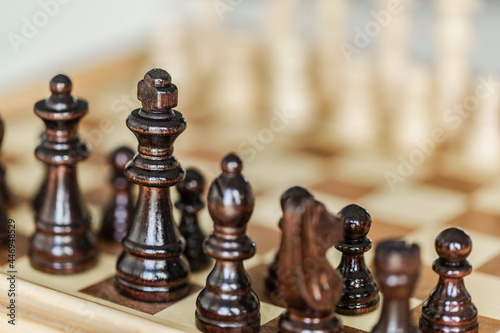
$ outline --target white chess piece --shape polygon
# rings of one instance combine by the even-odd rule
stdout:
[[[486,96],[477,99],[479,102],[477,109],[472,113],[470,117],[463,119],[464,123],[472,122],[464,142],[464,149],[461,155],[465,164],[473,171],[489,174],[497,173],[500,168],[500,91],[496,89]]]
[[[342,71],[343,75],[343,92],[339,99],[338,110],[335,118],[333,122],[329,124],[331,133],[338,145],[352,149],[362,149],[376,145],[379,134],[379,124],[374,107],[373,94],[373,81],[372,64],[368,58],[361,57],[351,63],[347,68]]]
[[[290,120],[282,133],[297,134],[302,134],[310,131],[315,122],[316,102],[312,94],[310,66],[310,48],[306,38],[299,32],[300,12],[300,1],[277,1],[267,1],[268,16],[265,29],[266,47],[268,55],[268,67],[270,79],[270,104],[268,108],[272,109],[273,116],[285,109],[290,116]]]
[[[191,37],[190,31],[186,26],[187,17],[180,15],[169,15],[165,19],[165,13],[159,13],[158,19],[152,20],[153,22],[150,35],[152,39],[147,64],[149,68],[153,67],[164,68],[170,73],[181,95],[184,110],[189,110],[194,104],[196,95],[201,87],[198,77],[198,63],[193,56],[192,47],[194,42]]]
[[[247,126],[255,121],[257,115],[260,98],[261,86],[255,63],[255,43],[247,36],[236,35],[228,37],[228,44],[221,56],[217,72],[212,79],[209,100],[212,107],[216,110],[219,115],[223,115],[220,120],[222,123],[226,121],[233,124],[237,123],[242,126]]]
[[[320,94],[319,98],[326,98],[328,108],[332,110],[335,104],[335,100],[341,92],[341,77],[339,69],[348,64],[349,60],[345,58],[340,45],[343,41],[347,25],[348,0],[338,0],[334,1],[326,0],[320,0],[316,2],[316,12],[319,24],[317,32],[318,36],[317,56],[319,61],[317,67],[320,86],[319,90]]]
[[[404,86],[403,97],[400,109],[394,113],[394,122],[395,126],[392,126],[391,134],[392,138],[391,142],[399,152],[406,153],[417,147],[417,142],[421,140],[430,138],[432,134],[430,130],[431,125],[430,120],[430,112],[429,105],[431,98],[430,94],[431,92],[430,85],[431,81],[429,69],[427,67],[414,65],[408,69],[407,82]]]
[[[349,2],[345,0],[338,0],[334,1],[326,0],[319,0],[315,2],[315,13],[317,18],[318,26],[315,32],[318,36],[316,50],[317,54],[315,59],[319,60],[314,64],[319,86],[314,97],[318,104],[319,108],[317,118],[322,120],[316,124],[318,131],[315,131],[317,143],[322,146],[325,146],[325,139],[334,142],[326,144],[329,148],[337,139],[331,129],[336,120],[340,100],[345,88],[342,81],[342,69],[350,63],[350,54],[344,54],[341,47],[346,40],[345,36],[348,29],[347,27]]]
[[[475,31],[474,26],[473,16],[480,0],[435,0],[433,1],[437,15],[436,23],[434,29],[436,56],[435,76],[436,96],[436,124],[449,130],[449,123],[445,122],[443,115],[449,108],[456,104],[460,104],[466,96],[471,83],[469,61],[469,55],[474,38]],[[457,131],[450,131],[451,140],[458,135]]]
[[[399,1],[396,7],[393,0],[376,0],[376,7],[371,13],[371,23],[366,25],[366,29],[373,27],[378,27],[380,33],[372,37],[376,45],[375,58],[375,66],[377,81],[377,89],[381,95],[378,99],[381,103],[380,107],[383,111],[392,113],[397,112],[400,106],[403,101],[401,97],[406,84],[407,78],[408,68],[410,64],[408,52],[408,46],[407,42],[410,34],[411,16],[411,1]]]

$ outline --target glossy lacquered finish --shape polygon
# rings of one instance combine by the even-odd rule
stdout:
[[[278,272],[279,288],[282,295],[287,304],[287,310],[281,315],[279,323],[280,332],[287,333],[300,333],[304,332],[327,333],[342,332],[342,325],[335,313],[335,306],[338,302],[342,294],[343,282],[341,277],[328,261],[326,257],[326,251],[343,240],[344,232],[343,221],[327,211],[323,204],[319,203],[306,190],[296,187],[285,192],[284,197],[282,224],[282,240],[278,260]]]
[[[251,188],[246,178],[241,174],[242,166],[241,160],[235,154],[229,154],[222,159],[222,173],[214,180],[209,189],[207,202],[210,215],[214,223],[214,230],[203,244],[206,255],[216,260],[214,268],[207,278],[206,285],[197,298],[195,318],[197,328],[204,332],[230,332],[239,333],[260,331],[260,302],[251,285],[251,281],[243,265],[243,260],[251,258],[255,253],[255,244],[246,233],[246,227],[254,208],[254,200]]]
[[[341,262],[337,269],[343,277],[344,281],[344,288],[341,299],[336,308],[337,313],[348,315],[358,315],[370,312],[376,309],[380,301],[379,290],[368,267],[366,266],[364,258],[364,253],[371,249],[372,243],[370,239],[367,235],[370,229],[371,223],[371,218],[368,212],[363,208],[355,204],[351,204],[343,208],[338,215],[344,221],[345,241],[335,247],[342,253]]]
[[[45,123],[46,129],[41,141],[35,152],[37,158],[46,164],[47,175],[42,188],[39,205],[35,212],[35,220],[36,230],[30,240],[29,258],[32,266],[46,272],[56,274],[66,274],[79,272],[93,266],[97,259],[97,247],[96,238],[91,229],[91,218],[82,201],[77,179],[76,164],[86,158],[90,152],[86,143],[81,140],[77,130],[79,122],[89,109],[86,101],[76,99],[71,96],[72,84],[68,77],[60,74],[54,77],[49,84],[52,94],[48,99],[37,102],[34,107],[34,111]]]
[[[186,169],[186,178],[177,185],[177,190],[179,194],[179,198],[174,205],[181,211],[181,219],[179,225],[179,231],[184,238],[186,243],[184,253],[190,265],[192,271],[197,271],[207,267],[211,262],[210,258],[203,252],[203,242],[206,236],[200,227],[198,221],[198,214],[205,206],[202,196],[205,186],[205,179],[199,171],[193,168]]]
[[[113,188],[113,193],[109,202],[106,206],[103,214],[100,232],[101,239],[113,242],[121,242],[128,230],[135,212],[134,206],[135,202],[132,193],[132,185],[125,176],[124,167],[133,157],[134,153],[130,148],[122,146],[114,150],[109,157],[109,161],[113,168],[112,175],[110,181]]]
[[[184,178],[185,172],[173,155],[173,142],[186,129],[186,119],[177,111],[171,109],[177,105],[177,87],[171,83],[171,76],[163,69],[154,69],[147,72],[138,85],[138,98],[142,103],[142,108],[134,110],[127,118],[127,126],[136,136],[139,144],[138,152],[125,168],[125,175],[131,181],[139,185],[139,194],[134,217],[128,232],[122,243],[124,249],[117,262],[116,286],[121,293],[134,299],[151,302],[170,301],[184,297],[188,290],[190,271],[188,261],[183,257],[184,241],[173,219],[170,187],[174,186]]]
[[[2,161],[0,159],[0,243],[6,242],[8,233],[8,222],[6,209],[11,200],[11,196],[6,184],[5,167]],[[0,117],[0,147],[3,141],[4,133],[4,122]]]
[[[472,302],[471,297],[466,289],[463,278],[472,272],[472,267],[466,259],[472,250],[472,242],[468,234],[462,230],[457,228],[448,228],[438,235],[435,242],[435,247],[439,257],[433,264],[433,270],[440,276],[436,287],[432,290],[428,299],[423,303],[419,326],[422,331],[435,333],[440,332],[455,332],[466,333],[478,332],[478,313],[477,309]]]
[[[286,306],[284,301],[281,296],[279,292],[279,286],[278,271],[280,252],[280,248],[278,248],[274,258],[268,268],[268,273],[266,277],[265,284],[266,288],[272,299],[274,303],[278,303],[278,305]],[[308,196],[312,197],[312,194],[305,189],[301,187],[296,186],[289,189],[282,194],[280,198],[280,203],[282,211],[284,211],[285,204],[287,200],[290,195],[297,195],[300,193],[304,196]],[[282,232],[282,218],[280,218],[278,225],[279,228]]]
[[[417,328],[413,326],[412,322],[409,302],[418,280],[420,269],[420,248],[415,244],[407,244],[403,241],[397,240],[388,240],[378,244],[375,250],[375,273],[381,291],[384,297],[382,309],[379,320],[372,330],[372,333],[417,333]]]
[[[8,187],[5,175],[6,171],[5,170],[5,165],[4,167],[3,161],[0,160],[0,194],[2,199],[5,206],[9,206],[12,202],[12,196]],[[4,122],[2,118],[0,118],[0,146],[2,145],[5,131]]]

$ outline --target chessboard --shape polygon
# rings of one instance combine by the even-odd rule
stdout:
[[[269,263],[273,258],[280,240],[280,233],[277,226],[281,213],[279,202],[280,194],[291,186],[300,185],[309,190],[334,213],[352,202],[369,210],[373,221],[369,236],[375,244],[385,239],[400,238],[417,243],[421,248],[422,265],[419,281],[410,304],[416,323],[423,303],[439,278],[430,268],[437,255],[434,248],[434,239],[440,231],[450,226],[462,227],[472,237],[473,249],[469,259],[474,268],[473,273],[465,278],[466,287],[479,311],[480,332],[500,332],[500,204],[500,174],[486,177],[468,172],[453,157],[441,158],[438,150],[423,163],[403,175],[399,173],[401,160],[382,149],[354,151],[330,149],[309,144],[302,138],[294,140],[285,134],[276,133],[274,140],[250,155],[242,154],[244,165],[243,172],[252,186],[255,196],[255,209],[248,225],[248,233],[257,245],[257,254],[244,263],[261,302],[261,332],[277,332],[278,319],[284,308],[273,303],[273,299],[266,291],[264,283]],[[118,294],[113,285],[117,257],[121,250],[121,245],[102,243],[98,262],[95,268],[73,275],[50,275],[31,268],[27,255],[28,238],[35,228],[31,202],[43,176],[43,166],[32,154],[43,127],[42,122],[31,112],[33,103],[49,94],[46,82],[44,92],[24,97],[24,106],[4,114],[6,138],[2,148],[2,158],[7,168],[7,181],[14,198],[8,216],[15,222],[16,240],[15,274],[16,278],[16,327],[9,325],[6,318],[9,284],[4,283],[11,272],[5,247],[0,252],[0,269],[2,273],[0,286],[1,326],[2,332],[143,332],[157,330],[163,332],[197,332],[194,313],[196,297],[205,284],[210,268],[192,274],[189,294],[184,299],[168,303],[148,303],[132,300]],[[74,93],[90,101],[91,108],[81,127],[81,136],[91,144],[92,152],[88,160],[78,165],[79,183],[85,201],[92,215],[94,228],[99,229],[103,207],[111,194],[108,179],[111,171],[106,155],[119,145],[136,146],[136,140],[124,124],[125,115],[140,104],[130,105],[125,113],[111,113],[105,110],[122,94],[128,97],[141,76],[135,72],[129,77],[116,77],[97,88],[91,85],[92,77],[79,81],[76,75]],[[220,159],[230,151],[241,153],[238,149],[248,133],[257,135],[262,127],[250,125],[245,128],[232,127],[195,115],[203,110],[184,110],[181,90],[178,109],[187,118],[188,128],[179,138],[175,147],[175,155],[184,167],[197,167],[209,182],[220,172]],[[380,308],[374,312],[358,316],[340,316],[346,333],[369,332],[379,318]],[[206,209],[200,215],[202,227],[208,233],[213,226]],[[333,266],[338,266],[340,253],[332,247],[327,254]],[[388,172],[398,175],[400,180],[391,186],[387,177]],[[367,263],[372,264],[373,250],[365,254]]]

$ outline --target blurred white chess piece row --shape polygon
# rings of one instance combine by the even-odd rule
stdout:
[[[408,42],[412,29],[412,1],[372,0],[371,20],[357,30],[366,39],[367,48],[350,39],[349,17],[353,4],[346,0],[284,1],[256,2],[253,13],[260,17],[258,25],[244,31],[232,28],[231,21],[217,14],[211,2],[196,3],[187,9],[188,19],[171,17],[158,21],[151,46],[150,63],[170,69],[181,92],[183,109],[203,105],[203,112],[220,121],[238,125],[253,124],[267,124],[275,111],[286,108],[295,115],[281,134],[320,142],[332,149],[367,149],[378,145],[403,154],[417,148],[417,142],[430,137],[436,128],[445,130],[448,140],[442,147],[472,157],[466,164],[481,171],[495,171],[500,167],[500,134],[498,93],[477,105],[477,110],[457,128],[452,127],[445,115],[454,105],[461,104],[473,90],[479,73],[471,71],[469,55],[473,47],[475,28],[473,19],[481,0],[433,0],[434,17],[433,28],[435,59],[430,65],[411,58]],[[225,16],[238,14],[226,8]],[[346,44],[353,48],[346,53]],[[236,7],[242,2],[230,2]]]

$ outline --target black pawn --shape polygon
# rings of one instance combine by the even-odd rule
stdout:
[[[431,292],[429,298],[423,303],[421,316],[419,323],[420,329],[424,332],[478,332],[478,313],[464,284],[464,277],[468,275],[472,272],[472,265],[466,260],[472,249],[472,242],[468,234],[462,230],[457,228],[448,228],[440,233],[437,237],[435,243],[435,247],[439,257],[433,264],[433,269],[439,276],[439,280],[436,286]]]
[[[205,253],[216,260],[215,265],[207,279],[206,286],[197,297],[195,317],[197,328],[205,332],[258,332],[260,327],[260,301],[252,289],[251,281],[243,265],[243,260],[251,258],[255,253],[255,245],[246,232],[246,226],[254,209],[254,200],[251,188],[246,178],[241,174],[242,162],[235,154],[229,154],[222,159],[222,173],[214,181],[210,187],[207,200],[209,212],[214,222],[214,230],[204,242]]]
[[[205,180],[200,172],[193,168],[186,169],[186,175],[184,180],[177,184],[176,188],[180,196],[175,205],[181,212],[181,220],[179,226],[179,231],[184,238],[186,243],[184,251],[185,256],[189,262],[192,271],[200,270],[208,266],[210,259],[203,251],[203,242],[206,236],[199,226],[198,219],[198,214],[205,206],[202,196],[205,186]]]
[[[344,221],[344,229],[345,235],[344,242],[335,247],[342,253],[342,258],[339,267],[337,268],[342,275],[344,280],[344,288],[341,300],[337,305],[337,313],[347,315],[357,315],[370,312],[376,309],[380,301],[379,290],[368,267],[366,266],[363,254],[372,248],[372,242],[367,235],[371,226],[371,218],[368,212],[363,208],[355,204],[351,204],[342,209],[339,213],[339,217]]]
[[[404,241],[389,240],[379,243],[375,250],[375,267],[376,277],[382,293],[384,297],[383,304],[379,320],[372,330],[372,333],[418,333],[417,328],[413,326],[411,316],[409,300],[415,288],[418,279],[420,267],[420,250],[417,244],[406,245]]]
[[[113,190],[113,194],[112,198],[105,208],[102,221],[100,233],[101,238],[108,241],[121,242],[129,227],[133,218],[134,210],[134,200],[132,196],[132,185],[126,177],[124,169],[127,162],[133,158],[134,153],[129,147],[119,147],[112,152],[109,157],[109,161],[113,168],[111,179]]]

